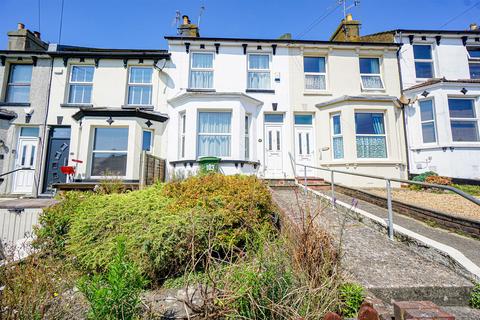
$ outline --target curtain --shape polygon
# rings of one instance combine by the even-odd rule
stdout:
[[[326,89],[326,85],[325,76],[323,75],[305,75],[305,89],[316,90],[324,90]]]
[[[230,136],[214,135],[205,136],[199,135],[198,140],[198,153],[199,157],[208,156],[227,157],[230,156]]]
[[[130,68],[130,83],[137,83],[148,84],[152,82],[152,68],[145,68],[134,67]]]
[[[270,77],[270,72],[248,72],[248,88],[251,89],[270,89],[271,84]]]
[[[71,82],[91,82],[93,81],[94,67],[86,66],[73,66],[72,69]]]
[[[199,133],[230,133],[231,127],[231,112],[199,112]]]
[[[213,71],[191,71],[191,88],[202,89],[206,89],[213,88]]]
[[[194,53],[192,57],[192,68],[204,68],[202,69],[209,68],[213,68],[213,56],[212,54],[204,53]]]
[[[269,69],[269,56],[267,55],[256,55],[252,54],[250,55],[249,56],[249,69]]]
[[[151,90],[152,90],[151,86],[129,86],[128,99],[128,104],[133,105],[150,105],[151,103]]]
[[[69,99],[69,103],[89,103],[91,102],[91,98],[92,86],[90,85],[71,85],[70,88]]]
[[[383,121],[383,115],[381,114],[372,114],[372,120],[374,132],[374,134],[385,134],[384,126]]]
[[[385,137],[381,136],[380,137],[370,136],[356,136],[357,154],[357,158],[387,158],[386,142]]]
[[[363,87],[367,89],[383,89],[383,84],[380,76],[373,76],[362,75],[361,77],[362,79]]]
[[[230,156],[231,142],[230,132],[231,132],[231,112],[199,112],[199,125],[198,148],[198,156],[216,156],[220,157],[225,156]]]
[[[333,153],[334,159],[340,159],[344,158],[343,141],[343,137],[334,137],[333,140]]]

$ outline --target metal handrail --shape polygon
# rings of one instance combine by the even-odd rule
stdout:
[[[391,184],[392,181],[397,182],[441,189],[451,191],[472,202],[480,206],[480,199],[453,187],[410,180],[395,178],[386,178],[381,176],[349,172],[345,171],[319,167],[297,163],[289,151],[289,155],[295,176],[296,176],[296,166],[300,166],[304,168],[304,177],[305,189],[307,186],[307,168],[316,169],[331,172],[331,181],[332,205],[335,206],[334,174],[335,173],[357,176],[381,180],[386,181],[387,197],[388,217],[387,221],[389,226],[389,238],[393,240],[393,212],[392,207]]]
[[[23,168],[18,168],[5,173],[0,174],[0,177],[2,177],[15,172],[23,170],[35,170],[34,168],[26,167],[21,167]]]

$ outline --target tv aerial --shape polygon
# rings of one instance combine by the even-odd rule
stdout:
[[[339,5],[343,5],[343,11],[345,20],[348,13],[346,12],[352,8],[356,7],[360,5],[360,0],[354,0],[351,2],[353,3],[349,5],[350,0],[337,0]]]

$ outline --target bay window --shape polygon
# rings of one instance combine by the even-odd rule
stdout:
[[[332,144],[333,158],[336,159],[343,159],[344,157],[344,153],[343,138],[341,120],[341,115],[339,114],[335,114],[331,116],[332,128]]]
[[[202,53],[194,52],[191,57],[190,76],[190,88],[195,89],[213,89],[213,77],[214,73],[213,68],[213,53]]]
[[[381,90],[384,88],[380,69],[380,58],[360,58],[360,69],[362,89],[367,90]]]
[[[306,90],[326,90],[326,63],[324,57],[304,57],[304,81]]]
[[[79,104],[90,104],[91,102],[93,82],[94,68],[93,66],[72,66],[70,76],[69,90],[69,94],[68,103]]]
[[[230,157],[231,151],[231,122],[232,112],[199,112],[198,117],[198,142],[197,146],[198,152],[197,151],[199,157],[207,156],[226,157]]]
[[[270,67],[270,56],[267,54],[248,54],[248,79],[247,88],[250,89],[267,89],[267,90],[271,88]]]
[[[427,100],[423,100],[419,102],[420,110],[421,123],[423,143],[432,143],[436,142],[436,135],[435,116],[435,112],[432,99]]]
[[[186,113],[182,113],[181,115],[180,113],[180,158],[184,158],[185,156],[185,150],[186,130]]]
[[[417,79],[429,79],[434,77],[434,70],[433,65],[432,50],[431,45],[413,45],[414,57],[415,70]]]
[[[475,108],[475,99],[453,98],[449,98],[448,101],[450,121],[451,126],[452,140],[455,142],[475,142],[479,141],[478,120]]]
[[[469,57],[469,63],[470,75],[471,79],[480,79],[480,47],[467,47],[467,49]]]
[[[384,113],[378,113],[356,112],[355,115],[356,137],[356,149],[358,158],[387,158],[387,154],[386,137],[384,123]]]
[[[142,145],[142,151],[144,151],[151,152],[153,149],[153,132],[150,130],[143,130]]]
[[[125,176],[126,174],[128,143],[128,128],[94,128],[94,138],[92,154],[92,163],[91,176],[104,176],[108,175],[117,176]]]
[[[6,96],[6,102],[19,103],[28,103],[30,100],[30,87],[32,74],[32,70],[33,66],[25,64],[14,64],[10,66],[10,71],[7,85]]]
[[[153,69],[150,67],[130,67],[129,71],[128,90],[128,105],[152,105],[152,79]]]
[[[245,137],[244,141],[245,145],[245,158],[246,160],[249,159],[250,155],[250,116],[248,113],[245,117],[245,121],[244,130]]]

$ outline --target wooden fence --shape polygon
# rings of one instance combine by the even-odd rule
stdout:
[[[151,185],[159,181],[164,183],[165,179],[165,175],[166,163],[165,159],[162,159],[149,154],[143,151],[142,156],[142,160],[140,186],[142,187],[146,186]]]

